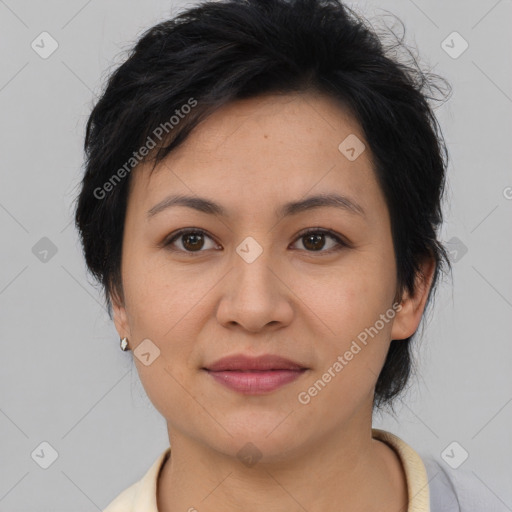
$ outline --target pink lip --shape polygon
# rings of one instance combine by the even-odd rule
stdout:
[[[251,357],[244,354],[235,354],[235,355],[224,357],[205,367],[205,369],[215,372],[216,371],[236,370],[237,371],[246,371],[281,370],[300,370],[306,368],[300,364],[280,356],[268,354],[255,357]]]
[[[250,357],[240,354],[220,359],[207,367],[203,368],[218,382],[233,390],[246,394],[259,395],[275,390],[288,383],[293,381],[303,374],[307,369],[299,364],[279,356],[267,355],[256,357]]]
[[[244,394],[257,395],[273,391],[287,383],[291,382],[304,373],[306,369],[301,370],[282,370],[256,371],[231,371],[233,370],[214,372],[207,370],[210,375],[218,382],[233,390],[240,392]]]

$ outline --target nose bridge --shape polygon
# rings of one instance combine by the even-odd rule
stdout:
[[[269,234],[247,236],[235,249],[237,253],[233,255],[233,268],[230,274],[228,289],[222,298],[218,312],[219,320],[223,323],[235,322],[248,330],[256,331],[268,324],[285,323],[290,320],[292,308],[288,302],[287,288],[276,275],[275,267],[280,268],[272,258],[272,251],[269,246],[271,238]]]
[[[242,241],[235,249],[237,256],[234,260],[235,272],[235,281],[239,286],[239,292],[244,292],[247,287],[257,288],[258,292],[269,293],[269,288],[273,288],[272,281],[276,279],[271,269],[272,265],[271,259],[270,236],[268,233],[264,235],[247,236]]]

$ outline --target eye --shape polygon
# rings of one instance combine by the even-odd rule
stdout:
[[[178,231],[169,239],[162,244],[171,251],[177,251],[189,253],[198,252],[204,247],[205,243],[204,241],[205,237],[211,240],[213,239],[202,230],[197,228],[186,228]],[[177,249],[171,247],[176,241],[179,241],[182,247]]]
[[[302,232],[296,240],[304,240],[303,245],[307,252],[312,252],[331,253],[339,250],[350,245],[334,232],[330,230],[321,228],[308,229]],[[177,251],[186,253],[203,252],[201,249],[209,249],[218,247],[214,244],[208,248],[205,239],[213,240],[204,230],[197,228],[188,228],[180,230],[172,235],[162,245],[172,251]],[[331,247],[326,250],[321,250],[325,248],[325,238],[331,239]],[[178,248],[172,247],[179,242]]]
[[[307,252],[312,252],[331,253],[342,249],[349,246],[349,244],[342,240],[337,234],[330,230],[321,228],[317,228],[311,229],[302,232],[297,240],[304,240],[303,245],[306,249]],[[325,246],[325,238],[330,238],[333,242],[328,250],[322,250]]]

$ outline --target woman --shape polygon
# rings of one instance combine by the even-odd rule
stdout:
[[[140,379],[152,403],[166,419],[170,444],[144,476],[114,499],[105,511],[167,512],[180,510],[397,511],[460,510],[443,469],[431,462],[426,466],[416,451],[392,433],[372,428],[372,411],[390,405],[406,386],[411,369],[411,343],[448,256],[437,238],[448,155],[427,92],[436,77],[392,59],[366,23],[337,0],[251,0],[206,2],[146,31],[126,61],[112,75],[88,122],[85,143],[87,163],[75,214],[88,268],[104,287],[106,301],[124,350],[132,350]]]

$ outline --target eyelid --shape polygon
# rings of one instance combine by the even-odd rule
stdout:
[[[298,233],[295,239],[296,240],[310,233],[319,233],[331,236],[335,239],[341,244],[343,244],[347,246],[351,245],[349,241],[342,235],[331,229],[318,226],[306,228]],[[313,250],[309,252],[314,252]]]

